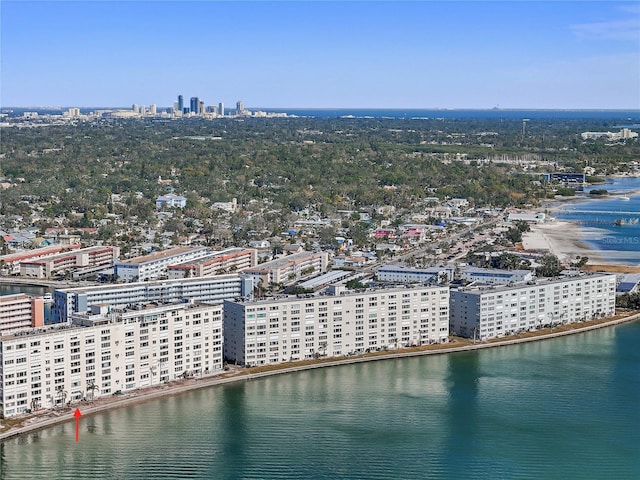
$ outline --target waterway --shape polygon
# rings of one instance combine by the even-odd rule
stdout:
[[[0,446],[0,479],[284,479],[531,479],[640,479],[640,321],[591,332],[539,342],[470,352],[367,363],[281,375],[188,393],[80,419],[80,441],[76,444],[74,421],[7,441]]]
[[[604,189],[616,195],[599,199],[587,201],[569,205],[555,215],[560,218],[574,222],[582,227],[582,240],[607,260],[624,264],[636,265],[640,264],[640,177],[608,179],[608,183],[594,186],[585,190],[598,189]]]

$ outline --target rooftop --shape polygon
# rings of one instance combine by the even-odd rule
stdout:
[[[611,277],[615,278],[615,274],[603,273],[594,273],[584,272],[578,276],[570,277],[539,278],[531,281],[523,282],[511,285],[498,285],[494,286],[488,285],[472,285],[465,287],[459,287],[456,291],[468,293],[487,293],[500,292],[553,284],[561,284],[570,282],[578,278],[591,278],[595,279],[601,277]]]
[[[208,250],[207,247],[195,247],[181,246],[157,252],[142,256],[120,261],[117,263],[124,264],[138,264],[156,261],[162,259],[167,258],[189,252],[204,251]]]

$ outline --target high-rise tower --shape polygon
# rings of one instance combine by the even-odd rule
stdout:
[[[192,113],[197,115],[201,114],[200,107],[200,101],[198,97],[191,97],[190,102],[190,109]]]
[[[177,109],[181,112],[183,111],[184,107],[184,99],[183,95],[178,95],[178,102]]]

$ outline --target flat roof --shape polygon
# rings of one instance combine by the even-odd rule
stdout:
[[[555,284],[561,284],[580,279],[593,279],[601,277],[615,277],[615,274],[607,273],[591,273],[585,272],[579,276],[544,278],[531,281],[514,285],[498,285],[494,286],[486,285],[473,285],[466,287],[462,287],[451,290],[464,293],[490,293],[524,289]]]
[[[300,287],[307,289],[311,289],[327,284],[341,280],[355,274],[351,271],[339,270],[334,270],[319,276],[306,281],[299,284]]]
[[[137,288],[141,288],[160,287],[165,286],[170,287],[175,286],[188,286],[192,284],[209,283],[218,281],[222,282],[232,280],[241,280],[243,277],[239,274],[223,274],[221,275],[211,275],[198,277],[164,280],[144,281],[124,283],[85,286],[55,289],[56,292],[73,293],[78,294],[105,291],[126,290],[131,290]]]
[[[195,265],[205,265],[209,263],[214,263],[219,262],[247,254],[252,254],[255,249],[248,249],[237,247],[213,253],[209,255],[177,264],[171,265],[168,267],[172,269],[181,268],[188,268]]]
[[[243,271],[248,272],[262,272],[272,270],[272,269],[281,267],[290,263],[293,263],[303,261],[309,258],[318,257],[322,256],[322,252],[311,252],[305,251],[285,256],[282,258],[270,261],[251,268]]]
[[[194,252],[198,251],[207,250],[207,247],[193,247],[184,246],[180,247],[176,247],[171,249],[156,252],[146,255],[125,260],[118,261],[117,263],[122,264],[137,264],[150,262],[155,261],[188,252]]]
[[[382,285],[373,288],[369,288],[362,290],[348,290],[342,293],[335,295],[330,295],[321,293],[311,294],[289,295],[281,295],[273,297],[269,297],[260,299],[246,300],[235,300],[237,301],[224,300],[227,302],[242,305],[279,303],[285,301],[302,301],[312,299],[342,299],[340,298],[377,294],[390,294],[416,290],[436,290],[445,289],[449,291],[448,287],[438,286],[414,285],[406,285],[399,287],[397,285],[383,286]]]

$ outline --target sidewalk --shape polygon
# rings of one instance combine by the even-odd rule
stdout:
[[[230,371],[207,376],[176,381],[118,396],[99,397],[93,402],[83,402],[59,409],[42,410],[27,416],[11,417],[8,422],[20,422],[0,434],[0,441],[62,423],[75,421],[74,414],[76,408],[80,409],[83,417],[107,411],[203,388],[270,376],[320,368],[382,360],[429,355],[443,354],[497,347],[561,337],[607,327],[640,319],[640,312],[625,317],[581,323],[576,323],[534,332],[529,332],[516,336],[484,342],[474,343],[467,339],[455,339],[455,347],[451,343],[447,344],[417,347],[391,352],[380,352],[345,358],[313,360],[305,362],[297,362],[296,366],[277,365]]]

